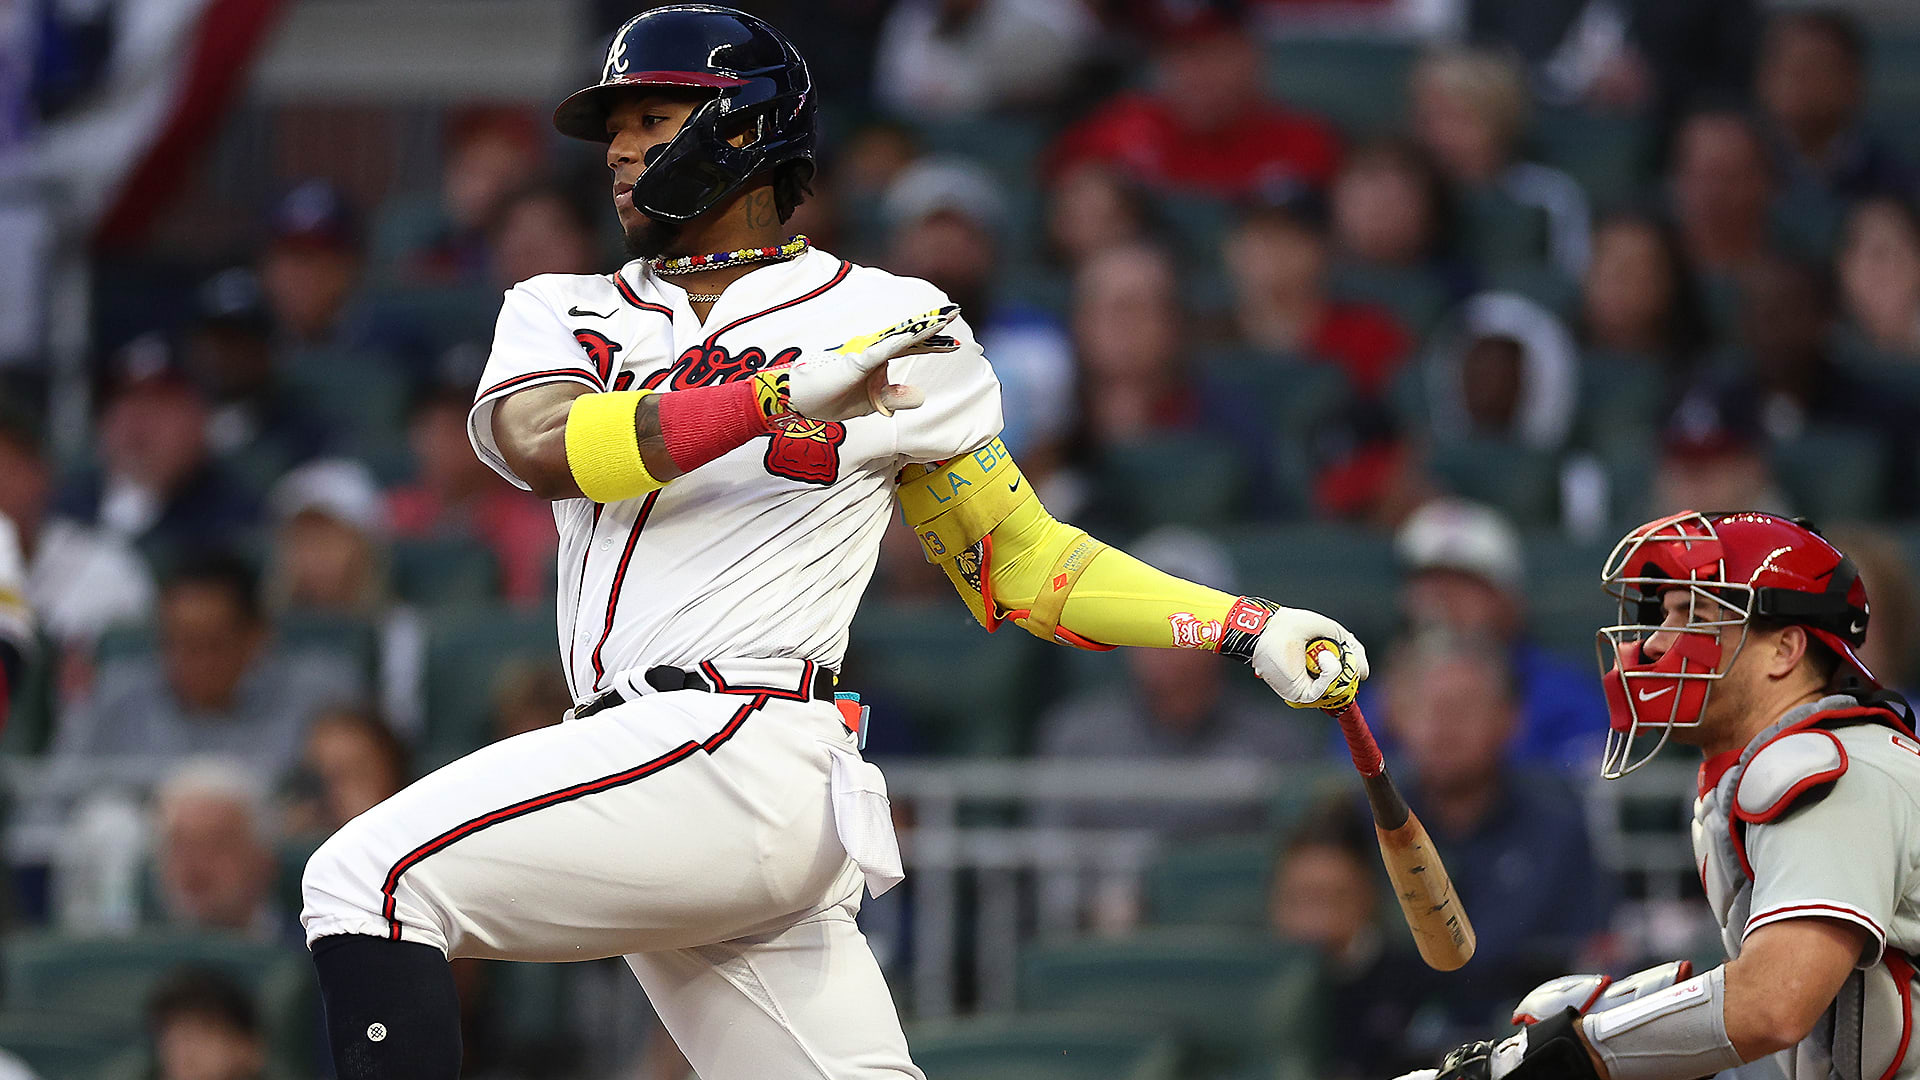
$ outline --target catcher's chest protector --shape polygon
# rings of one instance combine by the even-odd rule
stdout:
[[[1755,868],[1748,856],[1749,829],[1776,823],[1826,797],[1843,779],[1850,763],[1847,730],[1875,730],[1874,745],[1899,724],[1896,716],[1839,695],[1793,711],[1754,738],[1733,764],[1696,798],[1692,828],[1693,849],[1707,898],[1720,929],[1728,958],[1738,958],[1746,933],[1772,922],[1820,914],[1817,883],[1809,883],[1804,903],[1780,904],[1767,899],[1767,911],[1753,911],[1756,881],[1762,872],[1779,873],[1779,867]],[[1789,1080],[1900,1080],[1920,1079],[1920,1046],[1914,1045],[1915,971],[1911,957],[1890,942],[1876,964],[1854,971],[1812,1033],[1799,1045],[1774,1056]],[[1908,858],[1878,842],[1860,845],[1860,858]],[[1845,904],[1835,902],[1834,916],[1856,922]],[[1828,837],[1835,846],[1857,843],[1856,836]]]

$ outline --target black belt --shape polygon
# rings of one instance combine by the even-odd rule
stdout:
[[[714,687],[703,674],[697,671],[662,665],[646,670],[644,677],[645,682],[657,691],[695,690],[703,692],[716,692]],[[581,719],[622,704],[627,700],[616,689],[611,688],[572,710],[574,718]],[[809,691],[813,700],[834,700],[835,673],[825,667],[817,666]]]

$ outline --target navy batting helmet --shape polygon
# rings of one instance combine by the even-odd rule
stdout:
[[[697,107],[671,142],[652,151],[632,191],[633,205],[654,219],[688,221],[731,195],[752,175],[789,163],[800,164],[802,185],[812,177],[816,110],[808,65],[790,41],[764,20],[742,11],[713,5],[677,5],[653,9],[628,20],[613,37],[598,84],[570,95],[554,112],[554,125],[565,135],[604,143],[612,140],[605,121],[622,88],[661,86],[712,91],[714,96]],[[729,141],[744,131],[749,137],[742,147]]]

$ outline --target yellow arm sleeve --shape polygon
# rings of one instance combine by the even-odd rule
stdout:
[[[942,565],[979,621],[991,631],[1007,619],[1043,639],[1095,649],[1122,645],[1208,649],[1246,655],[1273,604],[1237,597],[1166,574],[1051,517],[997,440],[974,454],[936,466],[912,466],[902,475],[899,490],[904,515],[917,533],[929,560]]]

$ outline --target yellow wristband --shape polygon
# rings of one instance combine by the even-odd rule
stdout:
[[[565,427],[566,452],[569,469],[580,491],[594,502],[605,504],[639,497],[665,486],[649,473],[640,454],[635,414],[641,400],[655,391],[639,390],[584,394],[574,399]]]

